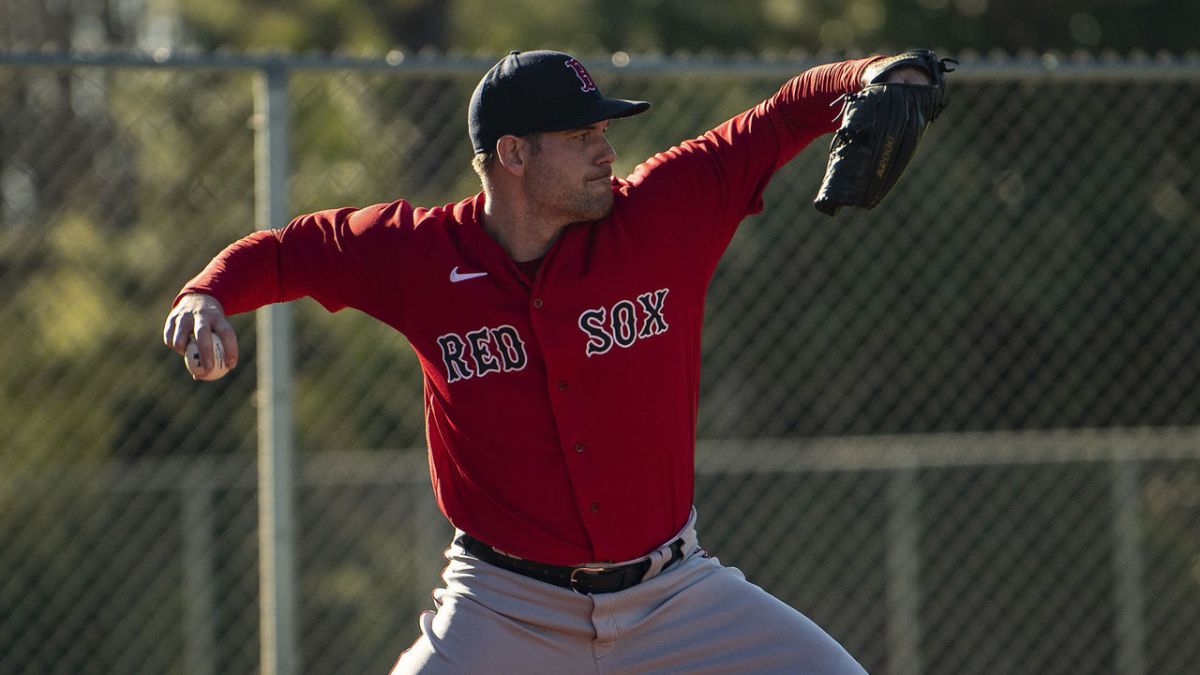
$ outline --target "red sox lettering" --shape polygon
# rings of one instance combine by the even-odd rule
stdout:
[[[437,338],[447,376],[445,381],[451,383],[497,372],[512,372],[524,369],[528,360],[524,342],[516,328],[509,324],[493,328],[485,326],[465,334],[445,333]],[[588,357],[607,353],[614,345],[624,348],[631,347],[636,341],[666,332],[670,328],[664,316],[665,300],[669,292],[668,287],[638,295],[635,300],[623,299],[613,304],[611,308],[601,307],[586,310],[579,315],[578,325],[587,337],[585,352]]]
[[[495,328],[485,326],[461,336],[455,333],[447,333],[437,338],[447,373],[446,383],[477,377],[482,377],[494,372],[510,372],[522,370],[528,364],[525,346],[516,328],[510,325],[503,325]]]
[[[618,301],[609,310],[604,307],[589,309],[580,314],[578,326],[589,337],[585,349],[588,357],[607,353],[614,345],[625,348],[632,346],[637,340],[666,332],[669,327],[662,312],[669,289],[664,288],[656,291],[644,293],[637,296],[637,305],[626,299]],[[638,306],[642,309],[639,315]]]

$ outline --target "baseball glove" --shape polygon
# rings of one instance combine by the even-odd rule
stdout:
[[[871,65],[874,75],[865,89],[843,96],[842,123],[832,141],[825,176],[814,203],[818,210],[833,217],[842,206],[856,206],[870,209],[879,203],[895,184],[913,156],[927,128],[947,104],[945,74],[953,71],[951,64],[958,65],[955,59],[940,59],[930,50],[913,50]],[[905,66],[919,68],[930,74],[933,85],[925,85],[885,82],[889,73]]]

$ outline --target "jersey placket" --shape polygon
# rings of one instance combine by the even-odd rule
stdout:
[[[602,549],[597,543],[598,526],[603,506],[601,498],[601,469],[596,465],[595,440],[584,437],[589,409],[588,392],[580,387],[579,369],[584,340],[578,330],[570,307],[575,305],[563,294],[556,293],[554,279],[556,263],[570,265],[570,261],[555,260],[573,249],[567,235],[558,242],[536,275],[530,293],[530,323],[545,363],[546,385],[563,460],[570,482],[580,520],[587,531],[592,550]]]

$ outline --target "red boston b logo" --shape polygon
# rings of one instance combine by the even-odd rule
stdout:
[[[569,58],[564,64],[569,68],[571,68],[582,83],[581,91],[588,92],[596,90],[597,88],[590,76],[582,64],[574,58]]]

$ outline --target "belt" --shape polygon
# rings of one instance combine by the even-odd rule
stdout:
[[[482,560],[499,567],[534,579],[569,589],[582,594],[597,594],[621,591],[641,583],[652,562],[648,559],[619,566],[560,566],[541,563],[518,558],[499,552],[490,546],[464,533],[457,540],[464,550]],[[669,544],[670,557],[663,565],[663,570],[683,558],[683,539],[679,538]]]

